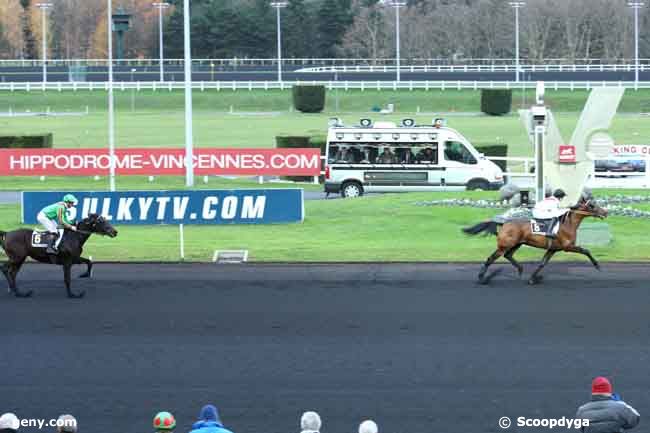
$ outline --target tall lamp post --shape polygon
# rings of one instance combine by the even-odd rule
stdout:
[[[288,3],[285,1],[274,1],[269,4],[276,9],[277,33],[277,40],[278,74],[278,82],[282,82],[282,58],[281,51],[282,47],[281,40],[281,16],[280,9],[286,7]]]
[[[108,4],[107,9],[107,22],[109,26],[109,31],[107,32],[108,52],[108,105],[109,129],[108,133],[109,137],[109,187],[110,191],[115,191],[116,187],[115,182],[115,142],[114,119],[114,105],[113,82],[113,45],[112,41],[113,29],[112,4],[112,0],[107,0]]]
[[[635,19],[634,18],[635,26],[635,85],[638,85],[639,77],[639,19],[639,9],[644,6],[644,2],[633,1],[635,2],[628,2],[628,6],[634,9]]]
[[[519,26],[519,9],[524,6],[525,6],[525,2],[521,1],[512,1],[508,3],[515,11],[515,42],[516,72],[515,76],[516,82],[520,82],[520,49]]]
[[[193,134],[192,111],[192,70],[191,47],[190,9],[190,0],[184,0],[184,69],[185,91],[185,147],[186,177],[186,187],[194,187],[193,152]]]
[[[160,78],[160,82],[164,82],[164,75],[163,58],[164,60],[163,51],[163,20],[162,18],[163,14],[163,10],[169,8],[170,4],[166,2],[152,2],[153,7],[158,9],[159,15],[159,58]]]
[[[42,62],[42,82],[47,84],[47,30],[46,19],[47,9],[51,8],[54,5],[51,3],[37,3],[36,6],[41,9],[42,15]]]
[[[407,5],[406,1],[402,0],[384,0],[382,3],[387,6],[395,7],[395,17],[396,39],[396,81],[399,82],[401,81],[401,70],[400,39],[400,19],[399,8],[403,7]]]

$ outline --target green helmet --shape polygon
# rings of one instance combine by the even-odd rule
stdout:
[[[63,202],[67,203],[71,203],[75,205],[79,202],[78,201],[74,195],[70,194],[66,194],[63,198]]]
[[[171,413],[165,411],[157,413],[154,418],[153,423],[153,427],[157,430],[171,430],[175,428],[176,424],[175,419]]]

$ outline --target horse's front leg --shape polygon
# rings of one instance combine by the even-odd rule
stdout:
[[[479,283],[484,284],[489,283],[484,278],[488,268],[492,264],[500,257],[504,254],[503,250],[497,249],[492,255],[488,257],[488,258],[482,267],[479,273],[478,278]]]
[[[22,292],[18,290],[16,280],[17,275],[24,262],[24,258],[22,261],[16,262],[8,262],[3,268],[3,272],[7,278],[9,285],[10,293],[13,293],[16,297],[23,298],[32,296],[33,291]]]
[[[528,283],[532,285],[536,284],[541,281],[542,277],[539,275],[546,265],[557,251],[558,250],[547,250],[544,256],[540,265],[534,272],[529,279]]]
[[[601,269],[599,262],[593,257],[589,250],[586,249],[575,245],[572,245],[572,246],[565,249],[568,252],[572,252],[580,254],[587,256],[595,268],[600,271]]]
[[[85,290],[78,293],[74,293],[71,289],[71,270],[73,261],[69,259],[65,259],[63,263],[64,276],[64,280],[67,292],[68,298],[82,298],[85,294]]]
[[[92,278],[92,273],[93,263],[90,259],[82,258],[84,257],[79,257],[74,260],[74,264],[84,264],[88,267],[87,268],[86,272],[80,275],[79,278]]]

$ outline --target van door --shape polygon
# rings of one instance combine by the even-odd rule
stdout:
[[[446,185],[453,186],[465,186],[469,180],[477,178],[484,178],[482,171],[477,159],[467,148],[461,141],[447,140],[444,144],[444,148],[443,155],[445,162],[446,169],[444,175],[444,181]]]

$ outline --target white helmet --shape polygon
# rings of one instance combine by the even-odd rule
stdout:
[[[15,414],[11,413],[4,413],[0,418],[0,430],[5,429],[18,430],[20,424],[19,420]]]
[[[376,423],[374,421],[370,420],[364,420],[359,426],[358,432],[361,433],[378,433],[378,427]]]

